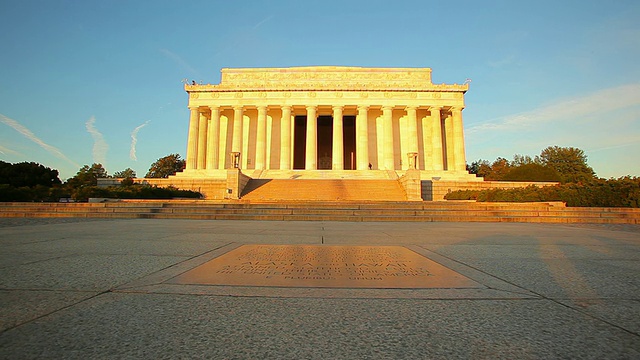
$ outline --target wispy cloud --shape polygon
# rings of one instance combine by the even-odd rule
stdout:
[[[245,27],[239,31],[232,33],[232,35],[222,43],[218,50],[213,56],[213,58],[216,58],[230,50],[236,48],[238,43],[247,43],[249,39],[252,39],[256,33],[260,33],[257,30],[276,16],[274,15],[269,15],[256,23],[251,27]]]
[[[0,146],[0,153],[5,155],[8,154],[17,155],[21,155],[21,154],[11,149],[5,147],[1,145]]]
[[[194,68],[186,61],[180,56],[177,54],[167,49],[163,48],[158,50],[168,58],[172,60],[185,70],[189,72],[191,74],[199,77],[203,77],[202,76],[199,71]]]
[[[104,139],[103,135],[100,133],[94,125],[96,120],[94,116],[91,116],[87,122],[85,123],[87,131],[90,133],[94,141],[92,153],[94,163],[98,163],[104,165],[106,160],[106,154],[108,149],[108,145]]]
[[[137,161],[136,151],[137,137],[138,132],[150,122],[150,120],[147,120],[146,122],[136,127],[131,133],[131,140],[130,155],[130,159],[136,161]]]
[[[275,15],[270,15],[257,23],[257,24],[253,26],[253,30],[255,30],[257,29],[265,23],[272,19],[274,16]]]
[[[532,110],[506,116],[475,124],[465,128],[467,149],[471,158],[493,159],[499,156],[508,157],[514,154],[527,154],[532,155],[551,145],[578,147],[586,152],[589,157],[589,163],[600,176],[608,177],[629,174],[640,174],[640,168],[635,157],[640,150],[640,82],[600,90],[583,96],[560,100]]]
[[[598,113],[606,114],[608,112],[629,107],[640,105],[640,83],[635,83],[604,89],[584,96],[564,100],[526,112],[506,116],[494,119],[470,127],[465,131],[469,134],[487,131],[520,131],[527,128],[558,120],[564,121]]]
[[[500,68],[509,65],[513,64],[516,60],[516,56],[513,54],[509,55],[497,60],[492,60],[488,62],[488,65],[493,68]]]
[[[631,142],[627,142],[625,143],[608,146],[600,147],[598,148],[588,149],[584,150],[589,153],[593,153],[603,151],[622,148],[633,146],[639,144],[640,144],[640,136],[636,136],[636,140]]]
[[[46,143],[39,138],[30,130],[13,119],[9,118],[2,114],[0,114],[0,121],[7,125],[11,127],[18,132],[41,147],[54,156],[64,160],[68,162],[76,167],[80,166],[75,162],[70,159],[65,155],[57,148]],[[9,150],[4,148],[2,149]]]

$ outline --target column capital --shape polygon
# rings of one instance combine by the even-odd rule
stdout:
[[[290,110],[288,111],[290,111],[292,107],[289,105],[282,105],[280,106],[281,110],[288,109]]]
[[[395,108],[393,106],[389,106],[385,105],[386,106],[382,106],[382,110],[385,111],[391,111]]]
[[[199,111],[199,106],[190,106],[188,107],[190,111]]]
[[[233,110],[236,111],[242,111],[244,108],[244,106],[240,105],[236,105],[232,106]]]
[[[461,111],[465,108],[464,107],[458,106],[454,106],[449,109],[453,112],[454,111]]]
[[[216,105],[211,105],[213,106],[208,106],[208,108],[212,111],[219,111],[220,109],[220,107]]]
[[[334,111],[339,110],[343,110],[344,108],[344,106],[340,105],[334,105],[336,106],[332,106],[332,108]]]
[[[442,109],[442,107],[440,106],[429,106],[429,110],[431,111],[433,110],[437,111],[441,111]]]
[[[314,112],[317,108],[317,106],[315,105],[310,105],[306,106],[307,111],[314,110]]]
[[[412,111],[417,110],[417,106],[416,106],[410,105],[412,106],[405,106],[405,110],[408,111]]]
[[[369,108],[369,106],[367,105],[358,105],[357,108],[358,111],[367,111]]]

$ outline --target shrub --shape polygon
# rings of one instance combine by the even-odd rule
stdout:
[[[563,184],[543,187],[529,186],[524,188],[504,189],[490,189],[478,191],[462,190],[451,192],[444,197],[448,200],[474,200],[482,202],[526,202],[549,201],[564,201],[568,206],[585,207],[640,207],[640,178],[628,176],[616,179],[595,179],[583,182]]]
[[[184,198],[199,198],[203,196],[198,192],[187,190],[182,190],[172,187],[163,188],[161,187],[145,185],[134,185],[130,186],[118,187],[99,188],[95,186],[88,186],[77,189],[73,196],[76,201],[86,201],[90,198],[103,198],[126,199],[161,199]]]

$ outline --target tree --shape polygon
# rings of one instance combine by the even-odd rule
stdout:
[[[511,167],[515,167],[532,164],[540,164],[540,160],[538,156],[536,156],[533,160],[529,155],[525,155],[515,154],[513,160],[511,163]]]
[[[484,177],[491,173],[491,165],[489,161],[480,159],[471,163],[470,165],[467,165],[467,169],[470,173],[480,177]]]
[[[39,186],[50,187],[61,184],[58,171],[34,162],[24,162],[13,164],[2,161],[0,161],[0,184],[7,184],[14,187],[31,187]]]
[[[93,163],[90,168],[88,165],[84,165],[78,172],[75,176],[67,180],[66,184],[72,187],[91,186],[97,186],[97,178],[107,178],[108,176],[107,172],[101,164]]]
[[[130,168],[126,168],[125,170],[116,172],[114,173],[113,177],[116,178],[131,179],[136,177],[136,172]]]
[[[172,154],[161,158],[152,164],[148,172],[145,176],[145,178],[167,178],[171,175],[173,175],[177,172],[182,171],[185,167],[186,163],[185,160],[181,159],[179,154]]]
[[[560,182],[560,175],[553,169],[547,166],[535,163],[530,163],[512,167],[507,173],[503,175],[501,180],[508,181],[530,181],[553,182]]]
[[[479,163],[477,175],[485,178],[485,180],[492,180],[496,181],[503,180],[503,176],[510,171],[511,167],[510,163],[506,158],[499,157],[492,163],[490,165],[488,161],[483,161]]]
[[[587,165],[587,157],[581,149],[570,147],[549,146],[543,150],[540,155],[540,160],[542,164],[556,171],[560,176],[561,182],[565,183],[572,182],[578,182],[591,180],[595,178],[595,173],[593,169]]]

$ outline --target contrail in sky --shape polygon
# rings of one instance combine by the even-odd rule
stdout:
[[[192,74],[194,74],[199,77],[202,77],[200,73],[200,72],[195,69],[186,61],[180,56],[177,54],[167,49],[163,48],[158,50],[160,51],[160,52],[178,64],[184,69],[185,69]]]
[[[20,124],[16,121],[0,113],[0,121],[11,127],[18,132],[30,140],[34,142],[44,149],[48,152],[55,156],[68,162],[76,167],[80,165],[73,161],[63,154],[60,150],[53,146],[47,144],[35,135],[27,128]]]
[[[96,129],[94,125],[95,121],[95,117],[91,116],[89,120],[85,123],[87,131],[89,132],[94,140],[93,153],[93,159],[94,163],[105,165],[106,155],[108,148],[108,146],[102,134]]]
[[[0,146],[0,153],[6,155],[7,153],[15,155],[22,155],[17,152],[5,147],[1,145]]]
[[[147,120],[146,122],[136,127],[131,133],[131,138],[130,159],[136,161],[137,161],[136,151],[137,137],[138,132],[151,121]]]

